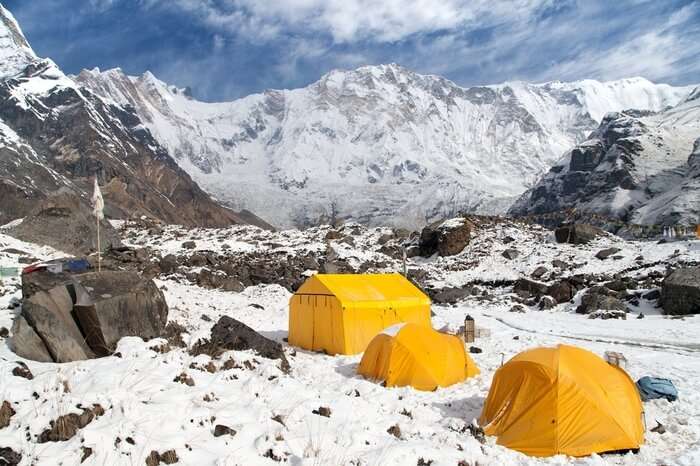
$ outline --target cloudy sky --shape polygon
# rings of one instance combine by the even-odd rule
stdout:
[[[607,80],[640,75],[654,81],[681,84],[700,83],[700,2],[689,0],[513,0],[501,3],[491,0],[30,0],[0,0],[17,18],[38,55],[52,57],[66,72],[77,73],[83,68],[121,68],[133,75],[150,70],[159,78],[182,87],[190,85],[196,97],[209,101],[231,99],[269,88],[292,88],[309,84],[331,69],[394,62],[423,73],[440,74],[464,86],[515,80],[541,81],[592,78]]]

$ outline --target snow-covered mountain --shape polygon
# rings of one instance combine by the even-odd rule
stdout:
[[[248,208],[278,226],[301,226],[341,217],[372,223],[413,227],[461,211],[502,212],[567,150],[587,137],[607,112],[631,108],[658,111],[678,103],[690,93],[691,87],[673,87],[637,78],[603,83],[591,80],[534,84],[519,82],[465,89],[442,77],[420,75],[394,64],[363,67],[353,71],[333,71],[306,88],[279,91],[273,90],[225,103],[203,103],[192,98],[188,91],[164,84],[149,73],[139,77],[126,76],[121,70],[84,70],[75,79],[100,95],[133,107],[157,140],[171,152],[190,175],[221,200],[236,208]]]
[[[696,224],[700,219],[700,88],[696,88],[686,99],[676,106],[659,113],[632,111],[607,113],[598,129],[591,134],[590,138],[570,151],[530,190],[521,197],[510,210],[513,215],[542,214],[574,207],[581,211],[590,212],[638,224]]]
[[[92,177],[97,177],[103,186],[109,215],[118,216],[145,215],[168,222],[194,226],[218,226],[251,222],[265,224],[248,213],[236,213],[217,204],[178,165],[144,127],[137,114],[95,94],[65,75],[52,60],[40,58],[34,53],[13,16],[0,5],[0,198],[0,224],[25,215],[45,197],[62,188],[86,197],[92,189]]]

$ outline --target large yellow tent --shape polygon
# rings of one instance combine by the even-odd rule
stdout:
[[[479,369],[466,352],[462,340],[456,336],[440,333],[427,326],[408,323],[395,325],[386,329],[371,341],[363,356],[357,372],[367,378],[384,381],[387,387],[398,386],[411,386],[420,390],[432,391],[439,387],[445,387],[462,381],[479,373]]]
[[[532,456],[548,456],[559,454],[582,456],[597,453],[638,448],[643,441],[642,404],[634,383],[623,370],[607,363],[595,354],[573,346],[560,345],[554,348],[536,348],[518,354],[497,370],[479,421],[486,434],[498,436],[497,443]]]
[[[290,299],[289,330],[289,343],[307,349],[326,352],[330,354],[356,354],[364,351],[371,339],[384,329],[396,323],[409,322],[430,326],[430,299],[402,275],[396,274],[318,274],[309,278]]]

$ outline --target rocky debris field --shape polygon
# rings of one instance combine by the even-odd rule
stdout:
[[[598,232],[585,242],[558,243],[554,232],[535,226],[492,217],[472,217],[434,224],[421,233],[355,225],[275,232],[240,226],[223,229],[187,229],[148,222],[113,222],[124,244],[106,251],[102,264],[111,273],[140,274],[142,282],[150,280],[167,305],[167,324],[156,335],[113,337],[100,325],[102,340],[84,342],[89,350],[106,349],[104,357],[56,364],[51,353],[42,362],[13,353],[12,342],[19,333],[12,323],[32,310],[30,286],[16,278],[2,278],[0,292],[0,455],[8,464],[311,464],[558,465],[697,464],[700,459],[700,362],[697,271],[700,260],[700,241],[635,242]],[[580,458],[530,458],[498,446],[492,437],[483,438],[471,423],[479,415],[493,375],[502,362],[528,347],[571,343],[601,354],[611,349],[627,356],[629,374],[635,379],[647,375],[671,378],[680,391],[679,401],[656,400],[645,404],[648,425],[664,425],[664,429],[646,433],[646,442],[638,454],[618,454]],[[286,344],[289,297],[308,275],[319,272],[400,272],[405,265],[409,277],[433,297],[433,327],[457,334],[467,313],[475,319],[479,337],[471,353],[482,374],[457,385],[427,393],[405,388],[388,389],[355,375],[360,356],[329,356],[296,349]],[[0,231],[0,268],[19,267],[35,260],[64,257],[66,253],[14,239]]]

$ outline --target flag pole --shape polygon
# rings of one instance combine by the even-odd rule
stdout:
[[[101,272],[101,255],[100,234],[100,220],[98,215],[96,213],[97,234],[97,242],[98,264],[98,272]]]

